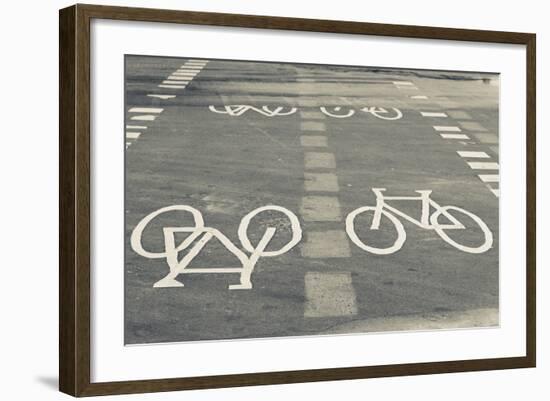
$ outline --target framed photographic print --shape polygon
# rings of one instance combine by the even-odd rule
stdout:
[[[76,396],[84,396],[516,368],[535,366],[535,34],[83,5],[60,10],[60,391]]]

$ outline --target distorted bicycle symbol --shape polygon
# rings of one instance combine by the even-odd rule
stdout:
[[[382,107],[377,107],[374,106],[370,107],[365,107],[361,109],[364,112],[369,113],[376,117],[380,119],[389,120],[397,120],[402,118],[403,116],[402,112],[398,109],[393,107],[392,108],[395,114],[396,115],[390,116],[392,115],[388,116],[389,111]]]
[[[247,105],[225,105],[223,110],[219,110],[214,106],[210,104],[209,109],[213,112],[221,114],[227,114],[231,116],[240,116],[249,110],[254,111],[258,113],[268,117],[281,116],[285,116],[293,114],[297,111],[297,108],[292,107],[287,111],[283,111],[286,109],[281,106],[276,107],[272,110],[269,106],[262,106],[261,109],[253,106]]]
[[[165,207],[151,213],[142,219],[133,230],[131,237],[131,246],[134,251],[145,258],[156,259],[165,259],[170,269],[168,274],[152,286],[157,287],[184,287],[183,283],[175,279],[179,274],[204,273],[240,273],[240,284],[230,285],[228,289],[252,289],[251,276],[260,257],[272,257],[281,255],[287,252],[297,244],[302,239],[302,230],[297,216],[286,208],[274,205],[270,205],[258,208],[247,214],[241,221],[238,228],[238,236],[242,246],[250,255],[248,256],[220,231],[214,228],[205,226],[202,214],[195,208],[185,205],[175,205]],[[251,243],[247,233],[252,218],[265,211],[273,211],[282,213],[290,220],[291,240],[277,251],[266,251],[267,246],[275,234],[276,228],[268,227],[255,247]],[[188,227],[163,227],[164,243],[164,252],[151,252],[144,249],[142,243],[143,232],[150,222],[160,215],[172,211],[185,211],[191,213],[195,225]],[[209,241],[214,238],[218,239],[230,253],[237,257],[242,265],[237,267],[205,268],[187,267],[190,263],[200,252]],[[189,233],[188,237],[179,244],[176,244],[175,233]],[[178,259],[179,252],[189,249],[184,258]]]
[[[433,230],[447,243],[464,252],[479,254],[485,252],[491,248],[493,243],[493,235],[485,223],[475,214],[455,206],[442,206],[430,198],[431,190],[416,190],[421,196],[384,196],[385,188],[371,188],[376,196],[376,205],[360,207],[349,214],[346,219],[346,230],[349,237],[358,247],[368,252],[380,255],[391,254],[401,249],[406,239],[406,233],[403,225],[398,216],[424,229]],[[382,215],[386,217],[393,225],[397,232],[397,238],[391,247],[381,248],[367,245],[360,239],[355,230],[355,219],[360,215],[367,212],[374,212],[370,230],[376,230],[380,228]],[[457,212],[470,217],[482,231],[484,239],[481,245],[474,247],[463,245],[450,238],[446,230],[463,230],[467,227],[449,212],[452,211]],[[385,202],[388,200],[421,201],[421,217],[419,221]],[[442,216],[450,222],[442,225],[438,220]],[[430,214],[431,209],[436,210]]]

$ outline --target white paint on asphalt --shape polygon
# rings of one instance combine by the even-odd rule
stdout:
[[[444,118],[448,117],[446,113],[442,112],[421,112],[421,115],[424,117],[433,117]]]
[[[500,190],[498,189],[490,188],[491,192],[497,197],[500,197]]]
[[[445,139],[470,139],[467,135],[463,134],[449,134],[444,133],[440,134],[440,136]]]
[[[163,88],[180,89],[182,89],[186,87],[186,85],[172,85],[160,84],[162,85],[158,85],[158,87]]]
[[[327,137],[325,136],[307,135],[309,136],[302,136],[300,137],[301,145],[304,147],[327,147],[328,145],[327,141]]]
[[[464,129],[472,131],[477,131],[484,132],[488,131],[487,129],[477,122],[473,121],[459,121],[459,123]]]
[[[306,152],[304,156],[305,160],[305,169],[335,169],[336,165],[334,154],[326,152]]]
[[[149,94],[146,96],[150,97],[157,98],[164,100],[171,99],[176,97],[176,95],[171,95],[153,94]]]
[[[190,79],[189,77],[181,76],[176,76],[172,75],[167,78],[168,80],[183,81],[178,83],[188,83]]]
[[[481,179],[482,182],[489,183],[499,182],[499,175],[497,174],[481,174],[477,176]]]
[[[467,162],[471,169],[482,170],[498,170],[499,168],[499,164],[494,162]]]
[[[453,126],[435,126],[433,127],[436,131],[441,132],[461,132],[461,130],[459,127]]]
[[[353,115],[354,115],[355,111],[354,109],[349,108],[345,108],[343,112],[341,106],[332,107],[332,111],[330,111],[325,107],[323,105],[320,109],[322,113],[331,117],[336,118],[347,118]]]
[[[301,253],[303,257],[312,258],[337,258],[350,257],[351,253],[346,233],[344,231],[340,230],[313,231],[309,230],[306,235],[307,239],[301,248]]]
[[[196,77],[194,76],[198,75],[198,72],[194,71],[184,70],[176,70],[176,71],[172,73],[172,75],[176,75],[189,76]]]
[[[338,198],[333,196],[306,196],[302,198],[300,213],[304,221],[317,222],[341,221],[342,219],[340,208],[340,204]]]
[[[135,125],[126,125],[126,128],[129,129],[147,129],[147,126]]]
[[[164,109],[162,108],[152,108],[138,107],[134,107],[129,110],[130,113],[149,113],[158,114],[162,113]]]
[[[185,64],[181,66],[181,69],[185,69],[200,70],[204,67],[190,64]]]
[[[138,139],[141,134],[140,132],[132,132],[126,131],[126,138],[129,139]]]
[[[326,127],[324,123],[320,122],[312,121],[302,121],[301,123],[301,127],[300,127],[302,131],[326,131]]]
[[[457,151],[458,155],[464,158],[490,158],[490,157],[486,152],[480,151]]]
[[[351,274],[347,272],[332,272],[328,273],[318,272],[307,272],[305,276],[305,293],[306,299],[304,313],[304,317],[309,318],[347,316],[357,315],[358,311],[356,297],[352,282]]]
[[[305,180],[304,184],[306,192],[338,192],[339,190],[338,180],[336,175],[332,173],[315,173],[305,172],[304,175]]]
[[[177,85],[186,84],[190,81],[178,81],[166,80],[161,82],[163,83],[161,84],[170,85]]]
[[[413,95],[409,97],[412,99],[420,100],[424,100],[428,99],[428,96],[422,95]]]
[[[392,83],[397,86],[413,86],[415,85],[411,82],[407,81],[393,81]]]
[[[158,117],[155,115],[140,115],[136,116],[132,116],[131,119],[131,120],[144,121],[153,121]]]

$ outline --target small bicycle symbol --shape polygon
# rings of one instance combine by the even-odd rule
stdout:
[[[430,198],[431,190],[416,190],[421,196],[383,196],[384,188],[371,188],[376,196],[376,205],[360,207],[349,214],[346,219],[346,230],[349,237],[359,248],[371,253],[381,255],[391,254],[401,249],[406,239],[406,233],[403,225],[398,216],[424,229],[434,230],[445,242],[464,252],[478,254],[485,252],[492,247],[493,236],[487,225],[477,216],[470,212],[454,206],[441,206]],[[370,230],[379,230],[382,216],[386,217],[393,225],[397,232],[397,238],[391,247],[379,248],[367,245],[359,238],[355,230],[355,220],[359,215],[372,211],[374,215],[370,226]],[[466,228],[450,211],[461,213],[471,218],[479,227],[483,233],[484,239],[482,244],[477,247],[466,246],[458,243],[447,235],[447,230],[462,230]],[[420,221],[389,205],[385,200],[401,200],[422,201],[422,212]],[[441,215],[451,222],[447,224],[441,224],[437,221]],[[431,215],[429,210],[436,209]]]

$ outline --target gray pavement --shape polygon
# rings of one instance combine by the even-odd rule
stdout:
[[[128,56],[126,60],[126,156],[125,343],[129,344],[383,331],[495,326],[498,322],[499,277],[498,256],[498,76],[490,74],[428,71]],[[251,274],[251,289],[228,289],[229,285],[239,284],[240,273],[177,274],[176,280],[185,286],[152,287],[171,271],[166,258],[146,258],[131,243],[131,234],[146,215],[171,205],[188,205],[201,212],[206,226],[217,229],[249,257],[237,233],[242,218],[253,210],[268,205],[279,205],[297,215],[303,234],[300,242],[285,253],[274,257],[260,256]],[[292,239],[291,222],[280,212],[263,212],[252,219],[247,234],[255,248],[269,226],[277,228],[265,251],[276,251]],[[140,236],[145,249],[162,253],[166,248],[164,227],[193,227],[190,213],[170,211],[153,219]],[[238,259],[215,234],[189,263],[186,272],[193,268],[218,269],[241,266]],[[384,196],[419,197],[417,190],[431,190],[432,206],[423,213],[421,200],[386,200],[410,219],[384,208],[378,230],[371,229],[376,197],[372,188],[385,188]],[[361,243],[375,249],[390,249],[396,238],[403,238],[394,220],[400,221],[407,238],[399,249],[382,254],[365,250],[351,238],[345,217],[364,206],[373,206],[355,218],[354,231]],[[439,228],[450,240],[442,238],[429,220],[438,205],[463,209],[440,209],[439,224],[454,224],[454,229]],[[183,243],[190,230],[172,234],[177,245]],[[200,236],[178,254],[179,262],[200,240]],[[477,253],[470,252],[485,243],[488,248]],[[482,224],[490,231],[491,241],[483,231]]]

